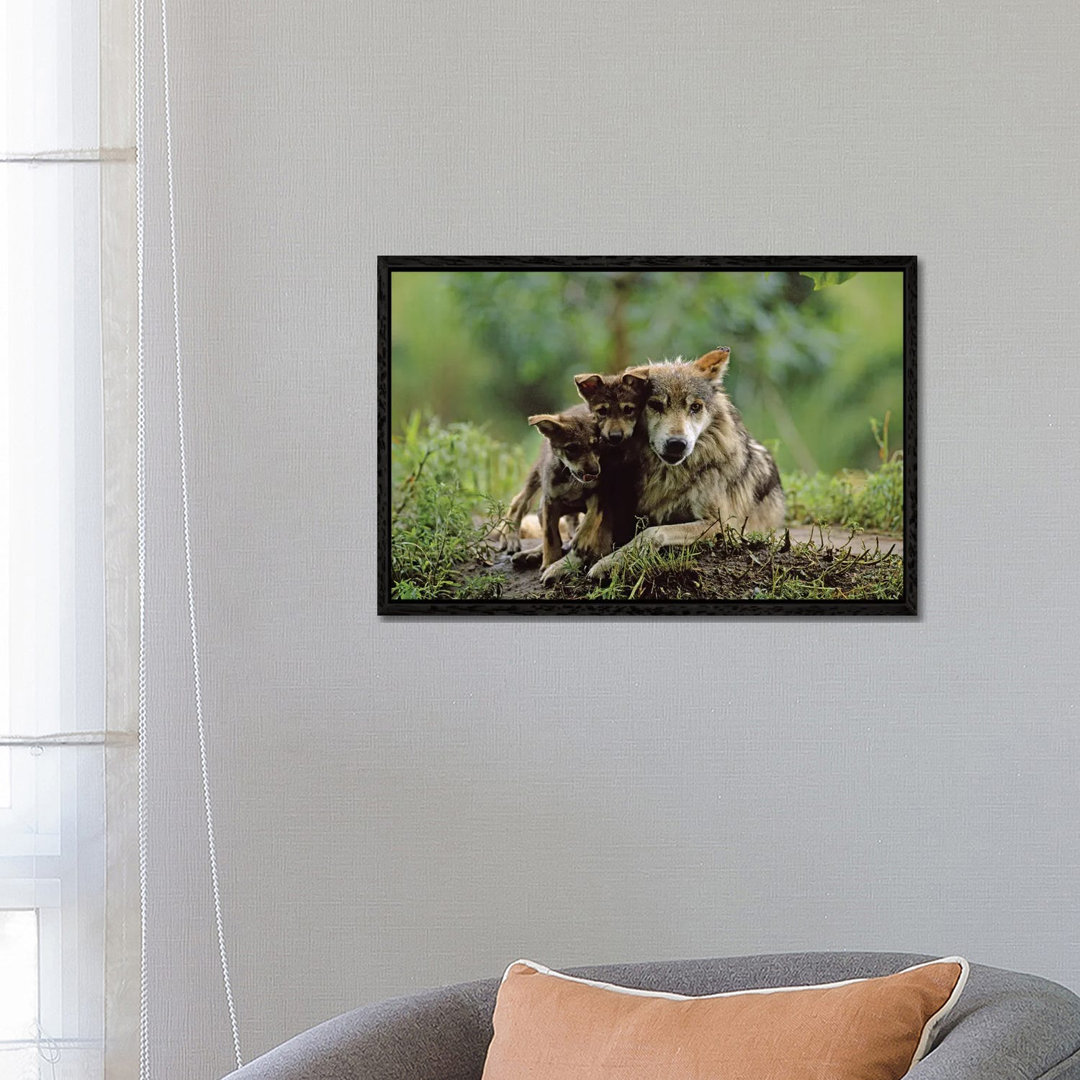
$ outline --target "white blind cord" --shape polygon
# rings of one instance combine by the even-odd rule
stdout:
[[[189,516],[179,299],[170,92],[167,0],[161,0],[161,25],[163,64],[164,107],[174,339],[177,409],[177,422],[186,578],[193,672],[193,682],[199,750],[215,921],[223,982],[237,1067],[243,1066],[234,1001],[230,978],[220,895],[213,815],[202,702],[197,625],[194,595]]]
[[[144,229],[145,207],[144,172],[144,111],[145,89],[144,50],[145,41],[144,0],[135,0],[135,44],[136,227],[137,299],[137,488],[138,578],[138,604],[139,614],[137,790],[138,854],[140,932],[139,1080],[150,1080],[151,1068],[149,1045],[149,989],[147,951],[148,900],[147,715],[147,660],[145,614],[146,517],[145,354],[144,303]]]
[[[147,964],[146,959],[147,895],[146,702],[145,567],[146,496],[145,487],[145,451],[144,246],[145,190],[144,186],[145,32],[145,0],[135,0],[136,48],[136,234],[138,289],[138,414],[137,431],[140,641],[139,648],[139,810],[140,909],[142,921],[140,991],[140,1080],[150,1079]],[[236,1063],[238,1069],[243,1063],[229,970],[221,903],[203,709],[190,534],[184,411],[171,116],[167,3],[161,0],[161,38],[163,58],[164,109],[177,411],[177,422],[186,582],[191,643],[194,697],[214,913],[221,968]]]

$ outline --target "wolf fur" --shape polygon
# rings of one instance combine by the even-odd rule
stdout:
[[[625,449],[625,471],[630,480],[615,488],[603,484],[591,501],[569,554],[546,569],[543,580],[551,582],[581,565],[591,563],[590,577],[608,577],[636,547],[684,546],[715,535],[729,524],[759,532],[780,528],[784,519],[784,497],[776,465],[768,451],[750,436],[721,385],[730,357],[730,349],[721,346],[688,363],[680,360],[630,370],[647,378],[644,407],[633,437]],[[626,532],[626,502],[632,506],[631,520],[644,517],[650,524],[631,539]]]

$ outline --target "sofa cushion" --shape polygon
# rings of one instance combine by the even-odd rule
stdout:
[[[897,1080],[929,1051],[934,1031],[956,1003],[968,976],[967,961],[954,957],[922,964],[888,976],[805,987],[781,987],[693,997],[631,989],[563,974],[525,960],[508,967],[496,998],[493,1035],[482,1080],[712,1080]]]

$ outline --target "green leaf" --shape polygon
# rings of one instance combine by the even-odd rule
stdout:
[[[825,288],[831,285],[838,285],[856,276],[857,272],[851,271],[820,272],[806,271],[800,271],[803,275],[809,277],[814,283],[815,291]]]

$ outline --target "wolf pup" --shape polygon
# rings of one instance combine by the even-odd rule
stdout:
[[[584,374],[575,376],[574,381],[579,393],[595,420],[605,448],[613,449],[624,445],[633,433],[641,410],[648,379],[642,374],[626,372],[614,375]],[[511,502],[508,513],[491,539],[512,554],[521,550],[521,522],[541,486],[540,473],[542,459],[538,459],[530,471],[522,489]],[[614,456],[605,449],[604,457],[605,473],[615,477]],[[537,561],[525,554],[514,562],[520,568]],[[582,416],[586,412],[581,405],[560,415]],[[599,550],[596,557],[607,552]],[[541,454],[547,453],[546,444]]]
[[[580,395],[597,421],[603,441],[609,446],[617,446],[628,440],[633,433],[639,416],[648,379],[643,375],[630,370],[616,375],[584,374],[574,376],[574,381]]]
[[[586,510],[586,499],[597,487],[601,472],[600,452],[601,440],[599,428],[591,413],[582,405],[558,414],[540,414],[529,417],[528,422],[539,430],[546,440],[523,488],[512,500],[506,518],[508,547],[516,541],[516,548],[520,548],[520,522],[537,491],[541,492],[540,517],[542,537],[542,566],[546,567],[562,556],[562,541],[559,529],[560,518]]]
[[[585,562],[591,564],[631,538],[634,533],[636,493],[636,476],[627,450],[638,424],[648,383],[644,369],[629,369],[614,375],[575,375],[575,384],[599,424],[603,446],[601,456],[602,472],[598,488],[587,501],[585,518],[574,534],[572,551]]]
[[[713,536],[727,525],[745,526],[749,530],[767,532],[783,526],[785,502],[777,467],[769,452],[750,436],[722,387],[731,349],[722,346],[689,363],[678,361],[649,366],[645,408],[630,452],[639,477],[635,513],[653,523],[621,548],[595,562],[588,574],[594,578],[608,577],[634,547],[684,546]]]

